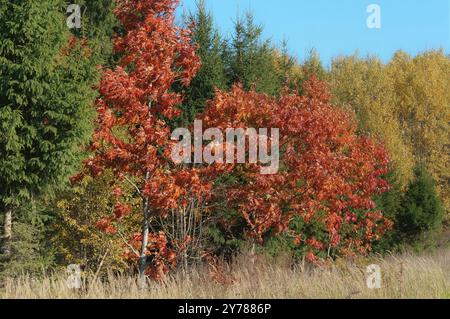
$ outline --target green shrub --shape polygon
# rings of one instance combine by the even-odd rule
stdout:
[[[434,181],[421,164],[415,170],[415,177],[404,196],[401,203],[401,206],[396,218],[396,227],[399,239],[404,240],[414,240],[419,238],[420,234],[425,232],[434,230],[441,225],[443,218],[443,207],[435,189]]]

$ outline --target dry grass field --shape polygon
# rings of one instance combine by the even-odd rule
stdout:
[[[101,280],[86,279],[82,289],[74,290],[67,287],[65,274],[56,275],[39,279],[26,276],[16,279],[7,279],[0,291],[0,298],[188,298],[329,298],[450,298],[450,249],[446,249],[426,255],[414,255],[408,254],[377,258],[363,259],[351,262],[339,260],[330,265],[313,269],[306,269],[300,266],[293,267],[288,260],[267,261],[259,260],[252,263],[248,257],[243,257],[227,269],[228,276],[233,282],[226,285],[219,284],[211,279],[211,274],[207,269],[199,267],[186,273],[178,272],[159,282],[151,282],[144,290],[139,287],[136,278],[110,276]],[[368,289],[366,283],[366,268],[368,264],[377,264],[381,267],[382,281],[380,289]]]

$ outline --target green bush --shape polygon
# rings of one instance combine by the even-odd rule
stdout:
[[[402,200],[400,209],[396,217],[396,227],[399,239],[403,241],[408,240],[417,240],[421,234],[425,232],[434,230],[441,225],[443,218],[443,207],[436,191],[434,181],[421,164],[415,170],[415,177],[404,196]]]

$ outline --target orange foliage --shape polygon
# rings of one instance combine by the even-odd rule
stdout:
[[[272,175],[260,175],[259,164],[235,166],[245,178],[246,183],[226,189],[227,201],[235,206],[245,219],[248,225],[248,235],[262,242],[264,235],[270,233],[274,235],[287,231],[293,218],[300,217],[305,225],[316,225],[316,237],[307,238],[305,234],[292,234],[296,245],[303,243],[311,249],[307,259],[315,262],[314,252],[324,251],[329,248],[334,248],[340,253],[356,252],[364,253],[370,250],[371,243],[379,238],[391,225],[376,208],[372,199],[374,195],[387,191],[389,186],[382,176],[387,173],[389,160],[383,145],[378,144],[367,137],[358,137],[352,116],[332,106],[326,84],[313,78],[305,83],[303,96],[287,92],[277,99],[254,91],[246,92],[238,85],[234,86],[230,92],[217,92],[214,100],[210,101],[203,121],[214,127],[249,127],[280,128],[280,172]]]

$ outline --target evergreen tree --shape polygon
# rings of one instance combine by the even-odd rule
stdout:
[[[286,40],[283,40],[281,48],[281,63],[280,68],[282,72],[282,74],[281,72],[282,77],[280,81],[284,84],[289,84],[290,80],[290,74],[292,74],[293,70],[294,67],[296,62],[294,58],[289,55],[288,50],[288,44]]]
[[[21,205],[35,194],[45,193],[63,184],[79,162],[82,155],[82,146],[89,140],[94,112],[92,106],[92,102],[95,96],[92,86],[96,78],[96,69],[89,50],[79,41],[71,37],[63,13],[64,3],[59,0],[34,1],[30,0],[0,0],[0,186],[0,207],[3,214],[4,233],[2,237],[2,254],[8,258],[11,254],[12,220],[17,218]]]
[[[435,189],[434,181],[422,165],[418,165],[415,170],[415,176],[414,180],[409,187],[403,198],[399,212],[396,219],[398,231],[403,239],[413,239],[422,233],[434,229],[439,226],[442,221],[443,215],[443,208]]]
[[[278,79],[276,69],[274,53],[274,49],[269,40],[262,40],[263,27],[255,24],[254,19],[251,13],[247,13],[245,18],[238,17],[234,26],[234,34],[225,53],[228,73],[229,85],[238,82],[242,84],[247,91],[254,85],[257,91],[266,93],[272,95],[276,95],[282,86]]]
[[[89,44],[95,57],[100,60],[101,64],[110,66],[116,61],[113,56],[112,51],[113,46],[112,41],[113,36],[117,33],[121,33],[122,30],[113,12],[115,5],[115,1],[107,0],[80,0],[76,3],[80,6],[81,14],[81,29],[72,29],[72,32],[77,36],[81,38],[89,39]],[[73,1],[65,1],[67,6],[73,3]]]
[[[212,14],[206,10],[204,1],[197,1],[197,13],[190,13],[187,19],[188,24],[193,26],[192,40],[199,46],[196,52],[201,60],[201,68],[185,92],[185,101],[183,104],[183,112],[182,114],[184,123],[191,123],[194,119],[196,114],[203,112],[204,106],[206,101],[213,98],[215,89],[226,89],[226,81],[224,65],[222,58],[222,41],[218,31],[215,29]]]
[[[46,211],[47,208],[43,201],[32,200],[23,204],[15,210],[15,218],[12,226],[11,249],[12,254],[0,262],[0,279],[7,277],[11,278],[25,273],[34,275],[43,274],[43,270],[51,268],[54,264],[54,251],[49,242],[47,237],[48,231],[48,225],[52,217]]]

